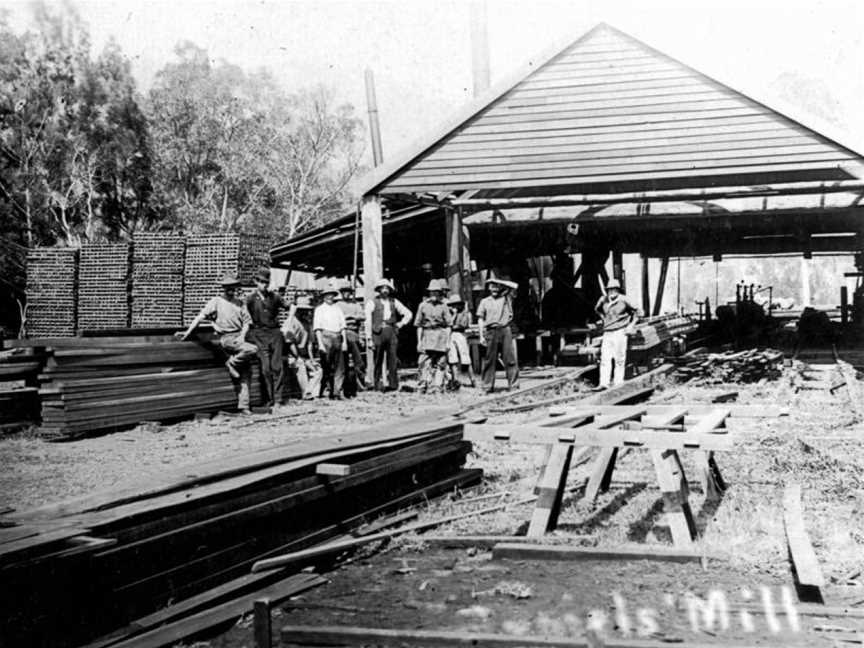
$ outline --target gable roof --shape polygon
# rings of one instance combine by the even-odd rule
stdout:
[[[829,138],[605,24],[600,24],[566,47],[552,53],[518,76],[500,85],[455,118],[431,142],[374,174],[364,194],[382,194],[474,191],[476,197],[557,195],[564,193],[609,192],[850,179],[856,177],[850,169],[864,162],[859,154]]]

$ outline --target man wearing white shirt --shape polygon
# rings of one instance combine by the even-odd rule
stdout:
[[[344,353],[347,349],[346,328],[346,323],[343,311],[334,302],[339,293],[338,287],[331,285],[322,294],[324,302],[316,308],[313,317],[313,330],[317,341],[323,373],[321,396],[325,385],[329,386],[330,399],[343,399],[342,390],[344,378]]]
[[[374,385],[376,390],[384,391],[381,379],[384,357],[387,356],[388,390],[394,390],[398,387],[397,364],[398,330],[410,322],[413,313],[391,294],[394,289],[393,285],[388,279],[381,279],[375,285],[376,297],[367,302],[365,308],[365,330],[367,341],[374,349]]]

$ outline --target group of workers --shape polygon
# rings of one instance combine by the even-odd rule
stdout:
[[[364,347],[373,351],[372,389],[384,392],[398,389],[397,358],[400,329],[413,322],[417,332],[418,388],[422,393],[458,388],[466,376],[471,386],[476,386],[466,333],[473,326],[472,315],[461,295],[450,295],[446,280],[432,279],[415,315],[396,297],[393,282],[383,278],[374,285],[375,296],[361,305],[350,282],[331,282],[321,293],[322,302],[314,309],[307,297],[291,303],[270,287],[270,270],[262,267],[255,276],[255,289],[244,301],[238,300],[239,280],[227,275],[221,282],[222,294],[209,300],[179,338],[187,339],[201,322],[211,322],[215,343],[227,357],[225,365],[238,390],[238,410],[248,414],[250,405],[251,361],[257,354],[260,364],[265,400],[269,408],[284,403],[286,363],[294,375],[303,398],[323,397],[325,390],[331,399],[340,399],[371,387],[366,383],[366,357]],[[486,282],[487,293],[476,309],[478,340],[484,348],[480,385],[484,393],[493,392],[499,356],[504,368],[508,389],[517,388],[519,372],[512,332],[514,282],[491,277]],[[595,310],[603,320],[604,333],[601,349],[600,388],[608,387],[613,382],[623,382],[628,337],[640,313],[621,292],[618,282],[612,279]],[[280,324],[280,309],[287,309],[288,317]],[[313,342],[319,365],[314,363]]]

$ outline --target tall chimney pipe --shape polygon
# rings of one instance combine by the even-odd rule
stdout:
[[[365,81],[367,104],[372,145],[373,159],[374,166],[377,167],[383,162],[383,154],[379,122],[376,96],[374,82],[374,78],[372,70],[367,68],[365,71]]]
[[[476,98],[486,92],[490,86],[490,70],[487,25],[487,7],[486,0],[472,0],[470,4],[470,18],[473,84],[473,93]]]

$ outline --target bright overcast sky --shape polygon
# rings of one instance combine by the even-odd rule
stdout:
[[[471,69],[467,0],[356,0],[352,2],[328,0],[76,0],[99,48],[113,34],[131,60],[142,91],[148,88],[156,71],[170,59],[176,42],[188,39],[207,49],[214,59],[225,59],[249,69],[267,67],[289,89],[321,82],[335,88],[340,99],[353,103],[365,120],[363,69],[370,66],[375,71],[385,158],[417,140],[471,98]],[[557,42],[572,40],[602,20],[689,64],[743,90],[755,88],[765,100],[780,99],[829,120],[849,135],[845,142],[864,149],[864,3],[860,0],[570,0],[566,1],[488,0],[488,31],[493,84]],[[0,0],[0,7],[10,7],[18,25],[26,3],[19,0]]]

